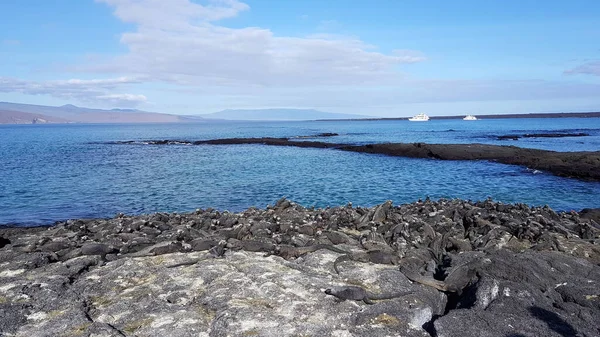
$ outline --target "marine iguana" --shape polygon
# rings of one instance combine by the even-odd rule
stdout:
[[[377,264],[381,264],[396,265],[400,262],[400,257],[393,252],[377,250],[372,250],[372,251],[352,253],[349,253],[338,257],[334,262],[334,269],[338,275],[339,272],[338,264],[345,261],[351,261],[362,262],[366,263],[371,262]]]
[[[199,259],[195,259],[172,264],[165,266],[165,268],[177,268],[177,267],[193,265],[201,261],[209,259],[211,257],[206,257]]]
[[[212,247],[208,250],[210,254],[214,257],[222,257],[224,254],[226,250],[227,245],[227,241],[223,240],[221,240],[217,245]]]
[[[275,244],[271,242],[266,242],[254,240],[245,240],[229,239],[227,242],[227,248],[233,250],[241,250],[249,252],[264,252],[269,253],[275,250]]]
[[[224,253],[225,253],[226,249],[227,242],[225,240],[221,240],[218,244],[208,249],[210,255],[202,258],[185,261],[178,263],[167,265],[166,268],[174,268],[178,267],[183,266],[193,265],[201,261],[211,258],[218,258],[223,257]]]
[[[478,272],[481,262],[477,260],[473,261],[469,261],[453,268],[447,276],[442,280],[438,280],[431,277],[424,276],[413,270],[401,265],[399,269],[411,281],[435,288],[436,289],[445,292],[454,292],[460,295],[465,288],[475,280],[479,278],[479,274]]]
[[[303,247],[298,247],[289,245],[285,245],[277,245],[272,253],[266,255],[268,256],[273,254],[282,257],[287,260],[293,258],[297,258],[306,254],[314,252],[321,249],[326,249],[337,253],[344,254],[348,254],[348,252],[332,245],[323,244],[319,244]]]
[[[347,300],[362,301],[366,304],[374,304],[373,300],[383,300],[392,299],[404,296],[413,293],[413,291],[408,291],[396,293],[388,294],[374,294],[369,292],[362,287],[354,286],[343,286],[339,287],[328,288],[324,291],[326,295],[331,295],[337,298],[342,301]]]
[[[393,251],[393,250],[385,239],[383,235],[375,231],[377,227],[373,227],[367,234],[363,234],[359,239],[359,243],[364,249],[369,251],[376,250],[382,250]]]

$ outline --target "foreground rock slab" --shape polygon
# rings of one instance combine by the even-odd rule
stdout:
[[[99,330],[110,336],[127,335],[148,336],[278,336],[310,335],[315,336],[384,336],[400,332],[408,336],[429,336],[420,327],[433,316],[432,306],[443,307],[443,303],[428,303],[415,296],[370,306],[353,302],[339,302],[322,292],[326,287],[345,284],[353,279],[333,278],[329,270],[335,257],[327,253],[315,253],[304,261],[288,262],[278,257],[262,257],[260,253],[237,252],[220,259],[208,258],[203,253],[171,254],[154,257],[123,259],[98,267],[79,278],[63,293],[57,291],[56,271],[49,267],[14,278],[4,278],[4,298],[18,299],[22,288],[37,288],[41,293],[27,311],[20,327],[13,334],[17,336],[33,336],[86,335]],[[374,289],[393,286],[379,281],[379,275],[385,274],[399,280],[394,283],[406,288],[411,286],[409,281],[396,271],[371,266],[359,274],[370,279],[354,280]],[[206,258],[194,265],[171,268],[167,266],[191,258]],[[431,289],[423,289],[429,296],[443,302],[441,295],[431,294]],[[23,282],[19,280],[35,275],[35,281]]]
[[[468,336],[600,336],[597,320],[600,315],[600,226],[592,219],[580,217],[576,212],[556,213],[547,207],[503,204],[489,200],[475,203],[461,200],[428,200],[397,206],[389,202],[369,208],[347,206],[322,209],[304,208],[283,198],[266,209],[250,209],[237,214],[209,209],[187,214],[118,215],[112,219],[75,219],[47,228],[0,228],[3,245],[0,249],[0,336]]]
[[[545,272],[536,283],[527,283],[529,271],[523,270],[487,279],[470,293],[473,303],[443,314],[447,303],[445,295],[425,286],[413,284],[398,271],[373,264],[357,265],[340,277],[332,277],[331,268],[335,256],[328,252],[317,252],[299,261],[289,262],[277,257],[263,257],[259,253],[237,252],[222,259],[209,258],[202,253],[177,253],[153,257],[121,259],[93,269],[70,284],[59,276],[61,266],[49,266],[33,272],[14,271],[12,276],[2,275],[4,301],[19,303],[23,316],[18,329],[4,335],[25,336],[167,336],[297,336],[431,336],[423,327],[439,315],[432,325],[437,336],[506,336],[517,333],[527,336],[597,336],[598,293],[599,268],[585,262],[564,258],[555,263],[556,255],[533,253],[524,257],[508,253],[504,256],[492,256],[491,262],[511,266],[518,261],[521,268]],[[340,302],[322,292],[327,287],[357,284],[374,292],[409,290],[413,292],[401,298],[379,301],[372,305],[351,301]],[[194,265],[175,268],[167,267],[190,258],[204,259]],[[569,266],[559,270],[570,274],[552,272],[553,265],[562,265],[566,262]],[[553,308],[552,303],[560,303],[561,308]]]

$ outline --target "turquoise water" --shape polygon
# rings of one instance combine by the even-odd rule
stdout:
[[[109,142],[128,140],[175,139],[193,140],[236,137],[289,137],[335,131],[339,136],[319,140],[353,144],[385,142],[474,143],[501,144],[562,151],[585,151],[600,150],[600,118],[574,118],[570,119],[501,119],[467,122],[456,120],[411,123],[406,121],[322,122],[218,122],[192,124],[124,125],[0,125],[0,224],[49,224],[63,219],[89,217],[111,217],[120,212],[135,214],[154,212],[188,211],[207,207],[237,211],[252,206],[263,207],[284,196],[306,206],[336,206],[352,201],[354,205],[372,206],[389,199],[398,204],[425,198],[455,197],[476,200],[488,197],[505,202],[521,202],[533,205],[549,205],[558,211],[600,206],[600,183],[558,177],[521,167],[485,162],[435,161],[343,152],[329,149],[309,149],[253,145],[209,146],[169,145],[116,145]],[[586,132],[591,136],[559,138],[532,138],[499,142],[494,136],[537,132]]]

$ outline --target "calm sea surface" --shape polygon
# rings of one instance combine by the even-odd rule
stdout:
[[[557,210],[577,210],[588,207],[600,207],[600,183],[558,177],[521,167],[486,162],[413,159],[344,152],[327,149],[309,149],[255,145],[209,146],[169,145],[116,145],[109,142],[128,140],[170,139],[193,140],[238,137],[289,137],[334,132],[341,136],[319,139],[328,142],[357,144],[391,142],[478,143],[499,144],[562,151],[600,151],[600,118],[570,118],[566,119],[492,119],[469,122],[460,120],[436,121],[413,123],[406,121],[274,122],[214,122],[193,124],[125,125],[0,125],[0,224],[50,224],[59,220],[88,217],[112,217],[117,213],[182,212],[211,207],[223,210],[238,211],[252,206],[263,207],[284,196],[305,206],[337,206],[352,201],[354,205],[371,206],[389,199],[397,204],[412,202],[420,198],[462,198],[476,200],[489,197],[504,202],[519,202],[535,205],[547,204]],[[493,136],[543,132],[586,132],[591,136],[559,138],[534,138],[500,141]]]

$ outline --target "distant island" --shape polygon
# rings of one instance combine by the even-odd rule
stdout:
[[[99,109],[80,107],[70,104],[59,106],[47,106],[4,102],[0,102],[0,124],[37,124],[60,123],[190,123],[240,121],[365,121],[388,120],[405,120],[409,117],[377,117],[362,115],[325,112],[313,109],[291,109],[285,108],[263,109],[229,109],[207,114],[181,115],[152,112],[134,109]],[[581,118],[600,117],[600,112],[574,112],[572,113],[541,113],[507,114],[474,115],[479,119],[516,118],[554,118],[577,117]],[[462,119],[465,115],[456,115],[454,116],[431,116],[430,120]]]
[[[131,109],[117,109],[109,110],[80,107],[69,104],[57,107],[51,106],[24,104],[5,102],[0,102],[0,124],[35,124],[58,123],[163,123],[182,122],[181,116],[143,111]]]
[[[34,124],[57,123],[68,123],[69,121],[61,118],[40,114],[31,113],[19,111],[4,110],[0,110],[0,124]]]
[[[33,124],[56,123],[192,123],[212,121],[298,121],[324,119],[336,120],[345,119],[355,119],[374,118],[370,116],[351,114],[332,113],[309,109],[229,109],[207,114],[185,115],[180,115],[151,112],[134,109],[96,109],[81,107],[70,104],[59,106],[47,106],[4,102],[0,102],[0,124]]]

